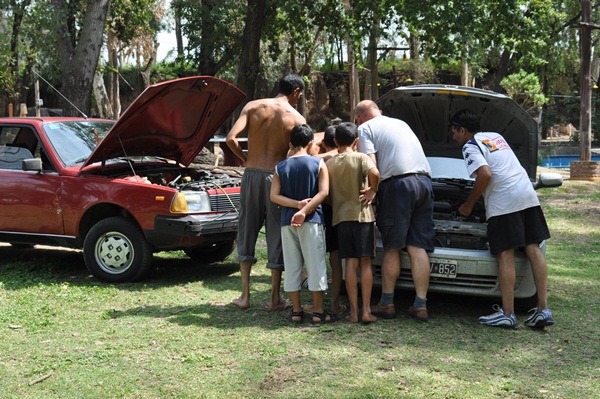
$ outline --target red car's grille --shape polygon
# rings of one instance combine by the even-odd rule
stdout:
[[[226,194],[222,193],[210,195],[210,203],[212,211],[219,212],[228,212],[232,211],[237,212],[239,211],[240,197],[239,191],[238,193],[230,193]]]

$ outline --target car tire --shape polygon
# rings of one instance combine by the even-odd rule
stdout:
[[[150,268],[152,260],[152,248],[137,225],[129,220],[119,217],[111,217],[100,221],[91,228],[85,238],[83,249],[85,264],[89,271],[100,280],[115,283],[138,281]]]
[[[184,251],[188,257],[202,264],[208,264],[222,261],[228,257],[232,253],[235,248],[235,240],[219,242],[204,246],[185,249]]]

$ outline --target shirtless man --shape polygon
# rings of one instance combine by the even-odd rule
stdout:
[[[290,306],[289,301],[283,299],[280,294],[282,272],[284,269],[281,243],[280,210],[278,206],[270,201],[270,188],[275,165],[286,157],[290,141],[290,132],[294,126],[307,123],[305,119],[295,108],[304,91],[304,83],[301,76],[295,73],[288,73],[279,80],[279,93],[276,97],[251,101],[244,107],[239,117],[228,134],[226,140],[233,153],[243,161],[246,168],[241,183],[241,201],[237,242],[238,258],[240,265],[242,284],[241,296],[231,301],[241,309],[250,308],[250,279],[251,267],[257,260],[255,256],[255,246],[260,229],[265,225],[268,257],[267,267],[271,270],[272,289],[269,310],[282,310]],[[243,150],[237,138],[247,130],[248,150],[247,155]]]

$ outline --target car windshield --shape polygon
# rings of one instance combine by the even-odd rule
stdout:
[[[43,124],[43,128],[55,151],[58,155],[65,166],[74,166],[83,162],[88,158],[99,142],[103,139],[114,124],[114,122],[106,121],[64,121]]]

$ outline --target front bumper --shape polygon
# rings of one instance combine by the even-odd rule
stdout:
[[[154,233],[158,235],[166,234],[184,237],[196,237],[204,235],[220,234],[225,233],[236,233],[238,226],[238,216],[235,212],[228,214],[213,214],[191,215],[177,218],[164,216],[156,216],[154,226]]]
[[[455,278],[430,277],[429,292],[499,298],[501,294],[498,278],[498,260],[486,250],[468,250],[437,247],[433,253],[429,253],[430,262],[438,262],[442,263],[449,259],[457,261],[457,273]],[[515,250],[515,298],[529,298],[536,294],[536,289],[530,264],[523,251]],[[407,252],[401,251],[401,270],[400,275],[395,286],[400,289],[415,289],[412,278],[410,261]],[[375,258],[372,263],[374,276],[373,281],[374,286],[381,286],[381,266],[383,262],[383,250],[379,247]],[[545,241],[540,246],[545,253]]]

